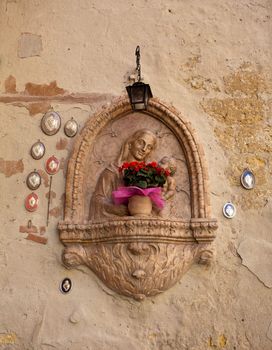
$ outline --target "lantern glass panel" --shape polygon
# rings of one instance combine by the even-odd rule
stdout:
[[[145,100],[145,86],[143,85],[138,86],[136,85],[137,86],[132,86],[132,103],[143,103]]]

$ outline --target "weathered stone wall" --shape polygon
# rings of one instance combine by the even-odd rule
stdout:
[[[271,215],[272,207],[271,152],[272,144],[271,95],[272,91],[271,62],[272,3],[268,0],[145,1],[77,0],[3,0],[0,4],[0,143],[1,219],[0,242],[0,349],[65,349],[69,350],[88,349],[200,350],[211,349],[268,350],[272,348],[272,258]],[[66,137],[62,128],[55,136],[47,136],[40,130],[40,122],[44,113],[52,108],[62,116],[62,125],[73,116],[81,126],[104,105],[110,103],[115,96],[122,95],[135,66],[134,50],[137,44],[141,45],[143,77],[150,84],[154,95],[174,105],[192,124],[205,151],[210,178],[210,190],[213,215],[220,222],[216,241],[217,257],[211,267],[194,266],[176,286],[163,294],[140,303],[120,296],[109,290],[85,267],[67,271],[61,262],[62,245],[59,241],[56,226],[63,214],[66,163],[75,140]],[[39,209],[33,214],[24,209],[24,198],[30,192],[25,183],[26,177],[35,167],[43,177],[42,186],[36,191],[40,199]],[[44,169],[45,159],[53,154],[62,160],[60,172],[53,177],[51,198],[50,223],[46,226],[47,201],[49,188],[49,178]],[[239,183],[240,174],[247,166],[256,174],[256,188],[251,191],[244,190]],[[46,156],[36,162],[29,154],[30,146],[39,139],[45,143]],[[237,216],[231,220],[224,219],[221,207],[230,199],[237,207]],[[59,283],[66,276],[73,280],[73,291],[67,295],[59,293]],[[27,228],[28,220],[32,220],[33,228]]]

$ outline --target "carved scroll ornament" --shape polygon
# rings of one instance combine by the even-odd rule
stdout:
[[[65,219],[59,225],[60,239],[65,246],[63,257],[64,264],[70,268],[83,264],[88,266],[108,287],[121,294],[141,300],[148,296],[153,296],[166,290],[175,284],[195,261],[208,265],[214,253],[212,244],[217,226],[216,220],[211,218],[207,182],[207,172],[204,163],[204,156],[191,127],[173,107],[169,107],[155,98],[150,101],[147,112],[132,113],[128,98],[121,98],[111,106],[88,120],[75,145],[68,167],[66,190]],[[127,202],[120,202],[113,196],[135,191],[135,186],[125,187],[126,181],[120,171],[130,162],[158,167],[157,171],[167,175],[167,179],[161,189],[136,189],[137,193],[136,197],[152,198],[150,212],[133,213]],[[164,209],[160,208],[151,193],[161,196],[161,200],[166,203]],[[108,142],[118,134],[112,128],[120,129],[119,138],[109,147]],[[149,175],[148,179],[141,177],[139,182],[153,182]],[[149,126],[142,130],[142,125]],[[145,170],[150,174],[148,166]]]

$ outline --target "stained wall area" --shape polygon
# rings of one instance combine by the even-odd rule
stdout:
[[[263,0],[219,1],[213,0],[169,1],[141,0],[137,1],[87,0],[3,0],[0,4],[0,167],[1,198],[0,263],[0,349],[70,350],[85,349],[203,350],[210,349],[268,350],[272,348],[272,238],[271,234],[272,208],[271,152],[272,148],[271,95],[272,91],[271,62],[272,2]],[[155,96],[175,106],[192,125],[204,150],[208,167],[212,211],[219,225],[215,242],[217,256],[210,267],[194,265],[176,286],[161,295],[150,298],[141,303],[118,295],[105,287],[91,271],[84,267],[68,270],[62,265],[61,254],[63,247],[58,238],[57,223],[62,218],[67,161],[75,140],[67,138],[63,131],[63,124],[72,117],[78,121],[80,127],[99,110],[123,94],[135,67],[135,49],[138,44],[141,48],[142,71],[145,82],[149,83]],[[41,201],[35,214],[27,212],[24,207],[24,199],[30,191],[26,185],[26,175],[36,168],[42,176],[42,186],[36,191]],[[55,136],[46,136],[40,129],[41,117],[51,108],[62,116],[62,127]],[[49,179],[44,169],[46,159],[53,154],[61,160],[61,170],[53,177],[49,223],[46,227]],[[239,185],[241,172],[248,167],[256,174],[256,187],[249,192]],[[35,161],[29,154],[30,146],[39,139],[46,145],[46,157]],[[237,206],[237,216],[230,221],[222,216],[222,205],[230,200]],[[73,289],[67,296],[60,293],[58,284],[65,276],[73,280]],[[31,228],[26,227],[29,220],[34,224]]]

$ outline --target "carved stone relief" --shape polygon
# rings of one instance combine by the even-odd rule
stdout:
[[[173,107],[169,107],[156,99],[152,98],[146,111],[133,113],[127,98],[121,98],[111,106],[89,119],[76,143],[68,166],[66,190],[65,219],[59,223],[60,240],[64,243],[63,261],[67,267],[71,268],[84,263],[110,288],[121,294],[141,300],[148,296],[153,296],[173,286],[194,262],[208,264],[214,254],[212,244],[217,226],[216,220],[211,218],[207,182],[208,178],[202,149],[196,141],[192,128]],[[122,204],[116,203],[115,193],[130,191],[134,186],[124,188],[124,179],[119,168],[125,163],[136,162],[155,162],[162,172],[170,169],[165,183],[161,189],[136,189],[145,193],[141,198],[152,198],[150,212],[133,213],[130,207],[130,199]],[[160,192],[160,197],[165,204],[163,209],[159,208],[151,193]]]

